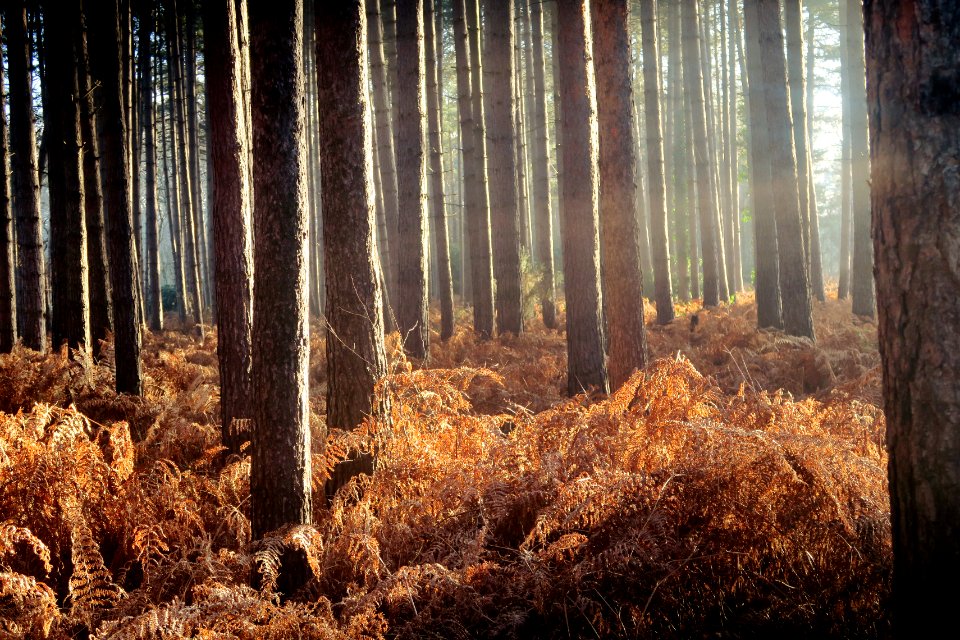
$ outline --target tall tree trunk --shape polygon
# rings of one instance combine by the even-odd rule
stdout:
[[[0,353],[10,353],[16,340],[16,302],[14,233],[10,199],[10,187],[8,165],[8,148],[6,102],[4,91],[0,90]],[[4,73],[2,61],[0,61],[0,88],[4,83]],[[0,20],[4,20],[7,16],[0,16]]]
[[[520,0],[516,4],[514,45],[515,83],[516,99],[514,105],[514,142],[517,170],[519,222],[521,249],[527,258],[532,258],[532,221],[530,209],[529,146],[528,123],[531,106],[528,104],[533,92],[532,76],[530,72],[530,55],[526,55],[526,65],[524,65],[524,42],[529,43],[529,21],[526,0]]]
[[[850,72],[846,18],[846,3],[852,0],[840,0],[841,22],[841,36],[840,40],[841,62],[840,66],[842,110],[842,146],[840,166],[840,188],[841,210],[838,279],[838,299],[846,299],[850,292],[851,245],[852,217],[851,149]]]
[[[312,510],[311,467],[308,391],[309,350],[307,236],[306,172],[304,148],[304,82],[302,62],[303,0],[284,0],[270,3],[252,2],[249,8],[252,125],[254,153],[254,278],[252,378],[258,382],[254,387],[254,420],[251,468],[251,522],[254,539],[287,524],[310,523]]]
[[[867,104],[865,80],[863,26],[860,0],[847,0],[847,52],[850,65],[848,76],[850,91],[851,173],[853,244],[851,283],[852,307],[855,314],[871,318],[875,317],[876,306],[873,273],[873,248],[870,237],[871,210],[869,176],[870,163],[868,139]]]
[[[129,155],[126,151],[127,138],[121,89],[122,78],[118,7],[116,0],[90,5],[87,24],[90,30],[91,59],[93,78],[101,83],[102,101],[98,123],[102,165],[104,206],[109,242],[111,288],[113,296],[116,372],[116,386],[118,393],[142,394],[141,349],[141,324],[135,311],[138,307],[136,280],[139,273],[134,246],[130,175],[127,163]]]
[[[797,71],[805,74],[804,101],[804,122],[808,141],[806,159],[808,165],[807,183],[810,232],[809,230],[810,277],[812,293],[822,302],[826,299],[823,271],[819,225],[819,212],[816,192],[812,150],[814,131],[813,122],[814,70],[814,17],[808,1],[807,51],[805,63],[806,69]],[[799,10],[800,0],[790,0],[797,3]],[[797,29],[801,29],[799,15]],[[798,32],[793,38],[800,37]]]
[[[688,196],[686,185],[686,156],[688,128],[685,123],[685,115],[681,66],[681,52],[680,15],[679,2],[666,2],[668,15],[670,40],[668,50],[668,65],[670,76],[670,109],[667,114],[672,118],[673,135],[669,137],[671,151],[673,194],[673,219],[675,223],[678,271],[678,289],[676,293],[681,301],[688,301],[690,297],[690,263],[688,255],[687,225],[685,219],[688,208]]]
[[[777,232],[769,146],[765,88],[761,58],[759,22],[756,3],[749,0],[744,7],[744,29],[749,88],[747,98],[747,104],[749,117],[750,151],[751,206],[754,222],[755,280],[758,326],[762,328],[783,328],[783,323],[779,279],[779,251],[775,249],[777,245]]]
[[[183,58],[185,70],[185,97],[187,109],[187,141],[189,145],[189,163],[191,191],[191,202],[194,215],[197,268],[199,283],[199,289],[204,301],[203,308],[207,309],[212,296],[210,287],[209,260],[207,249],[207,226],[204,213],[200,174],[200,163],[199,120],[197,107],[196,74],[197,61],[196,52],[196,18],[193,0],[187,0],[186,5],[185,18],[185,49]]]
[[[666,188],[664,174],[664,156],[660,112],[660,58],[657,36],[655,2],[640,3],[642,34],[646,138],[649,184],[651,242],[655,281],[655,296],[658,322],[665,325],[674,319],[666,209]]]
[[[779,258],[779,279],[784,329],[788,334],[815,338],[807,266],[804,253],[802,234],[803,221],[800,205],[796,158],[793,144],[792,115],[788,97],[786,63],[778,0],[746,0],[757,5],[758,24],[746,26],[759,28],[760,46],[769,148],[770,171],[777,232],[777,243]]]
[[[79,5],[62,6],[44,3],[45,27],[48,45],[44,110],[44,124],[47,141],[50,206],[50,238],[52,305],[52,346],[57,349],[65,342],[72,348],[87,348],[90,344],[90,332],[87,277],[87,249],[81,155],[80,119],[73,30],[80,27]]]
[[[25,2],[13,4],[5,11],[9,75],[10,115],[11,191],[16,227],[19,289],[17,299],[18,324],[20,336],[25,346],[43,352],[47,348],[45,283],[38,172],[32,103],[31,55],[27,32],[27,24]]]
[[[513,0],[487,1],[485,16],[489,39],[487,49],[488,57],[485,68],[489,70],[491,85],[488,90],[490,98],[486,130],[489,143],[490,215],[493,232],[494,273],[496,282],[496,307],[498,332],[519,335],[523,329],[520,251],[520,212],[518,206],[518,167],[516,163],[514,105],[517,100],[514,63]]]
[[[325,262],[331,276],[327,288],[327,333],[337,339],[327,339],[327,423],[330,428],[353,429],[369,416],[385,420],[389,407],[374,392],[378,380],[387,373],[383,336],[383,325],[379,269],[373,247],[376,225],[369,158],[373,148],[366,79],[365,19],[361,0],[351,0],[337,3],[317,2],[316,7],[316,32],[320,130],[320,156],[324,171],[324,240]],[[327,487],[330,496],[356,473],[372,472],[375,461],[369,456],[361,456],[348,463],[339,465]]]
[[[738,292],[744,290],[741,239],[741,225],[739,176],[737,96],[736,78],[737,74],[737,49],[735,45],[740,40],[739,19],[736,0],[728,0],[728,32],[727,44],[728,82],[726,86],[728,105],[727,105],[729,128],[728,148],[729,166],[729,177],[731,188],[731,217],[733,244],[727,250],[733,254],[733,270],[732,279],[735,291]]]
[[[253,418],[252,400],[254,392],[251,377],[251,347],[253,268],[252,243],[250,226],[251,202],[248,181],[245,114],[241,94],[240,63],[234,0],[206,1],[203,8],[207,108],[211,115],[209,128],[214,186],[213,215],[215,250],[215,290],[219,312],[217,349],[220,375],[222,440],[233,451],[238,451],[243,439],[233,421]]]
[[[543,14],[542,3],[537,0],[528,0],[531,14],[534,90],[533,119],[532,126],[535,133],[533,140],[533,221],[535,232],[534,245],[537,268],[540,276],[539,297],[544,325],[551,329],[556,328],[553,234],[551,191],[549,177],[550,157],[549,153],[550,145],[546,105]]]
[[[598,154],[597,115],[591,35],[590,16],[586,0],[558,0],[559,77],[562,111],[563,165],[564,175],[561,207],[565,285],[568,368],[568,394],[573,395],[591,387],[606,393],[609,387],[603,347],[602,306],[600,279]]]
[[[694,153],[700,234],[703,259],[703,305],[709,307],[719,304],[720,296],[716,231],[717,205],[710,179],[711,171],[702,70],[698,10],[695,2],[682,2],[682,17],[683,65],[684,82],[690,99],[692,129],[691,136]]]
[[[956,576],[960,568],[960,438],[960,395],[955,376],[960,367],[960,281],[956,278],[960,256],[960,218],[956,204],[960,196],[956,174],[960,148],[960,111],[955,80],[960,64],[960,50],[955,46],[960,29],[960,5],[922,0],[912,4],[882,0],[872,0],[864,5],[866,40],[866,78],[870,108],[871,194],[879,315],[878,329],[883,369],[893,550],[893,633],[896,638],[937,637],[954,624],[957,591]]]
[[[592,5],[593,31],[593,52],[596,74],[596,95],[599,138],[599,218],[603,257],[601,262],[607,326],[610,386],[617,390],[635,371],[646,366],[647,354],[643,310],[643,275],[641,270],[638,221],[636,213],[638,154],[634,138],[635,118],[633,107],[633,89],[629,73],[628,0],[594,0]],[[569,309],[570,298],[579,295],[574,293],[567,296]],[[572,275],[565,269],[568,278]]]
[[[446,207],[445,202],[443,150],[442,145],[442,105],[439,94],[440,62],[442,54],[441,34],[435,27],[435,0],[426,0],[425,8],[426,74],[427,106],[429,132],[431,195],[431,205],[436,251],[435,258],[439,274],[439,295],[441,315],[441,325],[440,336],[444,341],[453,336],[455,326],[453,292]]]
[[[156,178],[156,133],[153,94],[154,90],[151,55],[151,29],[153,22],[152,10],[149,3],[143,1],[139,22],[139,60],[141,76],[140,105],[144,139],[145,159],[145,251],[143,255],[146,262],[147,285],[145,306],[149,328],[154,331],[161,331],[163,327],[163,317],[161,287],[158,212]]]
[[[397,178],[399,193],[399,236],[400,296],[398,308],[398,326],[406,354],[423,362],[429,357],[429,321],[426,250],[427,242],[425,154],[425,113],[423,19],[423,0],[397,0],[397,55],[399,115],[397,137]]]

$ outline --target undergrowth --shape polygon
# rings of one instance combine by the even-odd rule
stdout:
[[[327,438],[327,457],[314,465],[314,487],[319,493],[338,452],[375,445],[381,457],[376,475],[354,479],[326,506],[318,499],[312,526],[291,527],[251,543],[249,523],[249,456],[224,457],[219,441],[215,342],[173,333],[150,337],[145,351],[146,393],[141,400],[113,394],[109,344],[103,363],[63,352],[44,357],[19,348],[0,363],[0,638],[196,638],[741,637],[793,636],[886,637],[891,555],[874,326],[857,324],[840,302],[817,306],[818,345],[755,329],[749,300],[701,314],[694,332],[686,315],[667,327],[650,327],[650,348],[657,360],[611,396],[564,398],[565,348],[562,335],[532,322],[528,334],[484,342],[462,329],[444,346],[436,341],[430,370],[410,370],[391,337],[392,371],[379,390],[392,396],[392,427],[370,422],[358,432],[324,434],[323,336],[313,338],[311,375],[314,439],[318,452]],[[306,560],[310,580],[294,593],[281,593],[283,566],[292,553]]]

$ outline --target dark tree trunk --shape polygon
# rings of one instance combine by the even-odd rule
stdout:
[[[438,89],[440,74],[439,62],[442,54],[441,35],[434,25],[435,0],[426,0],[425,9],[426,71],[427,107],[429,130],[431,197],[432,220],[434,229],[436,254],[435,258],[439,274],[439,295],[441,315],[441,340],[446,340],[453,336],[455,320],[448,231],[445,200],[443,151],[442,146],[442,106]]]
[[[138,304],[136,282],[139,273],[134,246],[130,175],[127,160],[129,156],[126,150],[127,138],[121,91],[122,74],[117,0],[109,0],[91,5],[87,23],[90,30],[91,58],[93,77],[101,83],[102,101],[98,123],[104,190],[104,211],[107,220],[110,256],[110,276],[113,301],[117,392],[138,395],[142,393],[141,359],[141,325],[137,316]]]
[[[487,90],[490,97],[486,126],[487,138],[489,142],[490,216],[493,232],[494,274],[496,282],[496,302],[498,332],[518,335],[523,331],[520,249],[520,212],[518,206],[518,180],[514,138],[514,105],[517,100],[514,63],[513,0],[495,0],[486,4],[485,26],[488,38],[486,67],[492,84]]]
[[[18,323],[20,336],[25,346],[43,352],[47,348],[45,283],[37,160],[32,103],[31,56],[28,38],[25,2],[11,4],[5,11],[9,75],[11,179],[12,204],[16,222],[16,228],[19,289],[17,301]]]
[[[7,353],[11,351],[16,340],[16,298],[14,250],[15,241],[9,190],[9,185],[6,102],[4,91],[0,90],[0,353]],[[0,88],[4,83],[4,73],[2,61],[0,59]],[[1,21],[6,16],[0,16]]]
[[[90,332],[87,281],[87,249],[81,155],[80,119],[73,30],[80,27],[79,5],[62,6],[58,3],[44,3],[47,44],[46,90],[44,94],[44,125],[47,142],[50,207],[50,236],[52,311],[52,346],[57,349],[65,342],[72,348],[87,348],[90,343]]]
[[[883,370],[893,548],[893,631],[896,638],[938,637],[954,627],[960,554],[960,390],[955,376],[960,369],[960,282],[956,265],[960,264],[960,183],[956,180],[960,146],[960,106],[956,80],[960,62],[960,4],[919,0],[915,3],[873,0],[864,4],[866,39],[866,82],[869,90],[872,206],[877,290],[880,311],[878,327]]]
[[[559,78],[563,118],[562,125],[564,178],[561,206],[565,286],[568,369],[568,394],[573,395],[591,387],[606,393],[609,387],[602,338],[602,304],[600,283],[598,154],[596,132],[597,105],[594,89],[590,18],[586,0],[558,0]]]
[[[643,275],[641,270],[639,237],[640,231],[636,208],[638,200],[635,176],[638,166],[637,144],[634,138],[635,124],[633,105],[633,89],[629,73],[628,0],[594,0],[592,8],[597,100],[599,139],[599,213],[603,253],[602,268],[608,336],[609,372],[611,389],[617,389],[637,370],[645,367],[647,355],[643,310]]]
[[[187,0],[185,15],[185,49],[183,58],[185,70],[185,98],[187,109],[187,136],[186,140],[189,144],[189,162],[192,208],[194,215],[197,270],[199,289],[204,301],[203,308],[208,309],[211,292],[209,285],[209,261],[207,249],[207,226],[204,213],[200,174],[200,165],[199,120],[197,108],[196,85],[196,18],[193,0]]]
[[[323,233],[325,260],[330,277],[327,288],[327,369],[328,373],[327,424],[331,428],[353,429],[370,416],[385,420],[389,408],[374,392],[377,381],[387,373],[384,347],[380,276],[373,242],[376,226],[373,205],[373,179],[367,159],[372,152],[372,129],[367,118],[369,94],[365,83],[366,37],[362,1],[351,0],[337,3],[317,2],[316,9],[317,70],[319,91],[320,159],[325,172],[322,184],[325,210]],[[369,456],[356,456],[353,460],[338,465],[326,489],[330,496],[355,474],[373,472],[374,460]]]
[[[215,246],[215,291],[219,313],[217,349],[220,375],[222,440],[233,451],[238,451],[244,438],[233,421],[253,418],[253,387],[251,377],[251,345],[253,264],[250,216],[251,199],[248,181],[245,114],[240,89],[240,66],[235,7],[232,0],[204,2],[203,11],[207,108],[211,114],[209,131],[214,185],[212,216]]]
[[[285,524],[310,523],[312,508],[308,386],[309,353],[307,236],[308,228],[306,194],[304,81],[302,63],[303,0],[283,0],[249,4],[252,126],[253,132],[254,271],[255,275],[253,325],[252,374],[255,385],[251,483],[252,532],[255,539]]]
[[[649,178],[648,183],[650,206],[649,217],[655,285],[655,297],[658,323],[665,325],[674,319],[666,209],[666,188],[664,174],[664,157],[660,110],[660,56],[657,38],[655,2],[640,2],[642,33],[646,143]]]
[[[139,61],[141,77],[140,99],[141,121],[143,130],[145,157],[145,188],[144,192],[145,216],[145,250],[143,257],[146,262],[146,300],[145,307],[149,329],[160,332],[163,327],[163,317],[160,274],[159,232],[156,178],[156,136],[153,94],[153,81],[150,38],[153,21],[151,6],[144,1],[139,23]]]
[[[397,171],[400,243],[399,249],[400,283],[400,298],[398,304],[398,326],[406,354],[421,361],[429,357],[429,320],[426,251],[427,242],[425,152],[423,0],[398,0],[397,5],[397,55],[399,115],[397,137]]]
[[[551,192],[549,177],[550,159],[550,139],[546,116],[545,70],[543,16],[542,1],[528,0],[530,4],[531,19],[534,89],[533,120],[531,124],[535,133],[533,137],[533,214],[535,259],[540,278],[539,297],[544,325],[551,329],[556,328],[553,234]]]

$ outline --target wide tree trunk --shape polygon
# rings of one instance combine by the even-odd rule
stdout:
[[[144,289],[146,298],[145,305],[148,327],[153,331],[161,331],[163,327],[159,241],[159,228],[157,194],[156,147],[156,128],[154,107],[152,62],[150,53],[151,47],[151,25],[153,24],[151,6],[148,2],[143,2],[138,28],[140,77],[140,121],[143,128],[145,176],[144,202],[145,208],[145,250],[141,256],[145,261],[146,285]]]
[[[660,55],[657,38],[656,3],[652,1],[640,3],[642,35],[646,145],[648,172],[648,185],[650,206],[649,217],[655,285],[655,297],[658,323],[666,324],[674,320],[667,219],[666,188],[664,173],[664,155],[660,108],[661,97],[660,76]]]
[[[240,93],[240,63],[234,0],[204,2],[203,12],[206,71],[206,88],[207,108],[211,114],[209,127],[214,187],[212,215],[215,246],[215,290],[218,312],[218,336],[217,347],[220,375],[222,440],[233,451],[237,451],[244,438],[234,421],[253,418],[253,387],[251,377],[251,348],[253,265],[251,227],[251,196],[248,181],[245,114]]]
[[[592,388],[606,393],[609,386],[603,346],[602,305],[600,274],[597,112],[590,19],[587,0],[558,0],[559,80],[563,115],[562,126],[564,175],[561,208],[565,286],[568,369],[568,394],[573,395]]]
[[[425,153],[425,113],[423,19],[423,0],[397,0],[397,55],[399,115],[397,137],[397,178],[399,193],[399,233],[400,298],[398,304],[398,326],[406,354],[422,362],[429,357],[429,317],[427,283],[427,241]]]
[[[515,81],[513,14],[514,0],[494,0],[485,5],[488,11],[485,16],[488,41],[485,68],[489,70],[491,85],[488,89],[490,98],[486,124],[487,138],[489,142],[490,215],[493,233],[493,259],[496,284],[496,298],[497,324],[499,332],[519,335],[523,329],[520,251],[520,213],[518,199],[518,166],[516,162],[514,108],[517,97]]]
[[[308,391],[309,347],[308,299],[308,268],[306,180],[304,84],[302,61],[303,0],[281,0],[270,3],[253,2],[249,7],[251,93],[254,169],[254,294],[252,366],[254,385],[254,419],[251,471],[251,522],[254,539],[287,524],[310,523],[312,511],[312,485]]]
[[[862,5],[860,0],[847,0],[847,52],[850,65],[848,73],[850,92],[851,172],[853,247],[851,283],[852,305],[853,313],[870,318],[875,317],[876,306],[873,273],[873,246],[871,242],[871,203],[869,177],[870,173],[870,163],[868,139],[867,102],[865,79]]]
[[[599,138],[599,216],[603,258],[601,262],[607,327],[610,386],[616,390],[637,370],[645,367],[647,355],[643,310],[643,282],[639,242],[640,228],[636,209],[638,198],[635,176],[638,166],[632,84],[629,74],[628,0],[594,0],[592,5],[594,62],[596,73],[597,111]],[[568,279],[571,272],[565,269]]]
[[[388,413],[386,401],[375,394],[375,385],[387,372],[384,346],[380,275],[374,247],[376,223],[373,204],[373,179],[370,160],[373,146],[366,80],[366,38],[363,6],[360,0],[346,0],[335,3],[317,2],[316,7],[316,31],[320,137],[320,159],[324,169],[322,186],[325,211],[323,232],[325,260],[330,277],[327,288],[327,426],[349,430],[361,424],[369,416],[384,420]],[[355,474],[373,472],[374,460],[368,454],[338,465],[326,491],[331,495]]]
[[[425,0],[426,79],[430,158],[431,202],[432,221],[435,239],[435,260],[437,265],[439,280],[438,296],[440,301],[441,321],[440,338],[445,341],[453,336],[455,326],[453,292],[444,182],[444,167],[442,141],[442,106],[439,89],[440,70],[439,63],[442,53],[441,35],[435,26],[435,0]]]
[[[878,329],[883,370],[893,551],[893,631],[896,638],[938,637],[954,626],[958,590],[955,582],[960,566],[960,399],[955,373],[960,370],[960,220],[957,168],[960,158],[960,108],[955,77],[960,66],[960,4],[924,0],[909,4],[890,0],[872,0],[864,5],[866,40],[866,79],[870,103],[871,195],[879,317]]]
[[[14,234],[9,189],[6,101],[4,92],[0,90],[0,353],[7,353],[11,351],[16,340],[16,303]],[[0,88],[4,83],[4,67],[0,63]],[[1,21],[6,16],[0,16]]]
[[[544,325],[551,329],[556,328],[553,233],[551,192],[549,176],[550,160],[550,138],[547,123],[545,79],[544,33],[542,1],[526,0],[530,3],[534,91],[531,125],[534,131],[532,164],[533,192],[533,215],[535,262],[539,275],[539,299]]]
[[[117,392],[138,395],[142,394],[141,347],[141,326],[137,311],[139,304],[136,283],[139,271],[136,259],[133,228],[131,183],[126,150],[127,138],[121,90],[122,76],[118,9],[116,0],[89,5],[87,20],[89,30],[93,78],[101,84],[102,98],[98,122],[103,182],[104,207],[109,242],[111,287],[113,296],[114,330]]]
[[[5,11],[9,76],[10,118],[11,191],[16,227],[19,292],[17,303],[18,322],[20,338],[25,346],[43,352],[47,348],[45,283],[36,142],[32,104],[31,53],[27,33],[27,23],[25,2],[11,4]]]
[[[80,117],[73,31],[81,26],[79,5],[62,6],[58,3],[45,3],[46,67],[44,102],[44,124],[47,143],[50,204],[50,236],[52,311],[52,346],[57,349],[65,342],[72,348],[87,348],[90,344],[90,332],[87,277],[87,244],[84,217],[84,186],[82,177]]]

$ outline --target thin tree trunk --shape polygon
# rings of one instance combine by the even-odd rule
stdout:
[[[141,74],[140,107],[144,138],[145,158],[145,204],[146,214],[145,253],[147,281],[145,306],[149,328],[154,331],[161,331],[163,327],[160,270],[158,212],[156,178],[156,133],[153,94],[152,64],[150,55],[151,45],[150,37],[153,21],[150,3],[143,2],[139,25],[139,55]]]
[[[10,186],[8,166],[8,148],[6,102],[5,93],[0,89],[0,353],[10,353],[16,340],[16,295],[15,272],[15,241],[10,196]],[[4,67],[0,63],[0,88],[4,83]],[[0,21],[5,20],[7,16],[0,16]]]
[[[688,254],[687,225],[685,220],[688,209],[688,197],[686,185],[686,169],[687,129],[685,115],[681,66],[681,53],[680,14],[679,3],[670,1],[667,5],[670,38],[668,50],[668,65],[670,76],[670,108],[668,114],[672,119],[673,134],[669,136],[672,166],[673,219],[675,224],[678,269],[678,289],[676,293],[681,301],[688,301],[690,297],[690,276],[691,266]]]
[[[739,18],[736,0],[728,0],[728,17],[729,21],[727,45],[727,55],[729,68],[727,88],[729,131],[729,178],[731,186],[731,217],[733,245],[727,249],[733,254],[733,270],[732,279],[735,291],[740,293],[744,288],[741,242],[741,223],[739,177],[737,94],[736,76],[737,72],[737,50],[735,43],[739,41]]]
[[[819,228],[819,213],[812,155],[814,132],[814,85],[815,81],[814,66],[815,49],[814,45],[815,29],[815,18],[809,1],[807,7],[807,16],[808,22],[806,39],[807,43],[805,103],[809,158],[808,186],[809,192],[810,222],[811,287],[814,295],[822,302],[826,300],[825,284],[823,270],[820,233]]]
[[[840,230],[838,299],[845,299],[849,296],[850,286],[852,213],[851,172],[851,126],[850,71],[846,17],[846,3],[852,0],[840,0],[841,24],[841,35],[840,40],[841,62],[840,66],[842,110],[842,148],[840,166],[841,198],[841,213]]]

